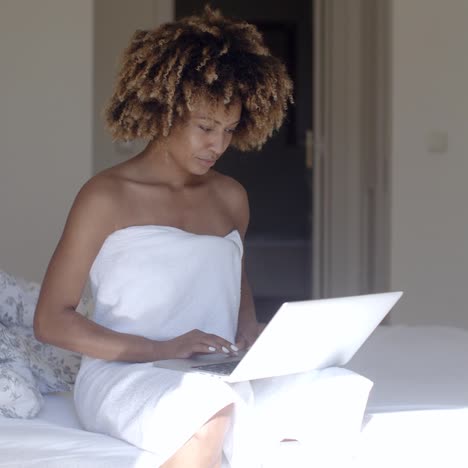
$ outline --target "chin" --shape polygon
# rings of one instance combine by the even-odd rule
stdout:
[[[201,169],[199,172],[200,175],[204,175],[209,173],[211,170],[211,168],[207,168],[205,169]]]
[[[208,173],[212,168],[214,166],[204,166],[200,164],[198,164],[191,167],[191,172],[195,175],[204,175]]]
[[[201,176],[205,175],[210,172],[211,168],[203,168],[199,167],[197,168],[192,168],[189,172],[194,176]]]

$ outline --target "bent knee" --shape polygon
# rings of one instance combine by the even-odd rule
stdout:
[[[195,438],[200,441],[209,440],[214,440],[212,438],[223,437],[231,421],[233,409],[233,404],[230,404],[219,411],[212,416],[194,435]]]

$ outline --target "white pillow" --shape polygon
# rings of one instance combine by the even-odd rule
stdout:
[[[39,410],[42,403],[41,393],[71,390],[74,383],[75,378],[80,366],[81,355],[39,342],[35,339],[33,331],[33,323],[34,313],[40,289],[39,284],[14,277],[1,270],[0,272],[0,415],[18,417],[33,417]],[[83,300],[80,306],[83,313],[88,314],[92,305],[89,300]]]

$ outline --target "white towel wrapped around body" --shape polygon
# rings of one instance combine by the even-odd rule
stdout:
[[[320,372],[311,373],[308,378],[287,377],[269,382],[228,384],[210,376],[183,373],[153,367],[151,363],[137,364],[106,361],[84,357],[75,385],[75,404],[80,420],[87,430],[106,433],[157,454],[161,465],[173,454],[212,416],[230,403],[234,403],[233,422],[225,440],[224,453],[232,468],[259,467],[263,447],[280,437],[289,437],[273,429],[271,418],[266,421],[265,414],[274,412],[280,398],[283,403],[281,427],[294,427],[294,419],[313,420],[315,408],[307,401],[320,381],[343,389],[343,379],[333,380],[336,375],[320,378]],[[135,334],[157,340],[168,340],[194,329],[216,334],[234,343],[240,299],[240,289],[243,246],[239,233],[235,230],[224,237],[194,234],[169,226],[144,225],[115,230],[105,241],[91,268],[90,281],[95,303],[94,321],[116,331]],[[353,377],[353,384],[359,391],[346,392],[360,408],[354,420],[360,421],[371,385],[367,379],[347,371],[338,370],[338,375]],[[291,406],[291,420],[285,421],[288,395],[296,399],[295,407]],[[276,389],[276,398],[270,398]],[[299,394],[302,401],[297,405]]]

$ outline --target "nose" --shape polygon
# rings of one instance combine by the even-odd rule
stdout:
[[[212,138],[210,143],[211,143],[210,147],[217,157],[218,158],[223,154],[227,147],[229,143],[230,135],[223,131],[218,132],[213,132]]]

